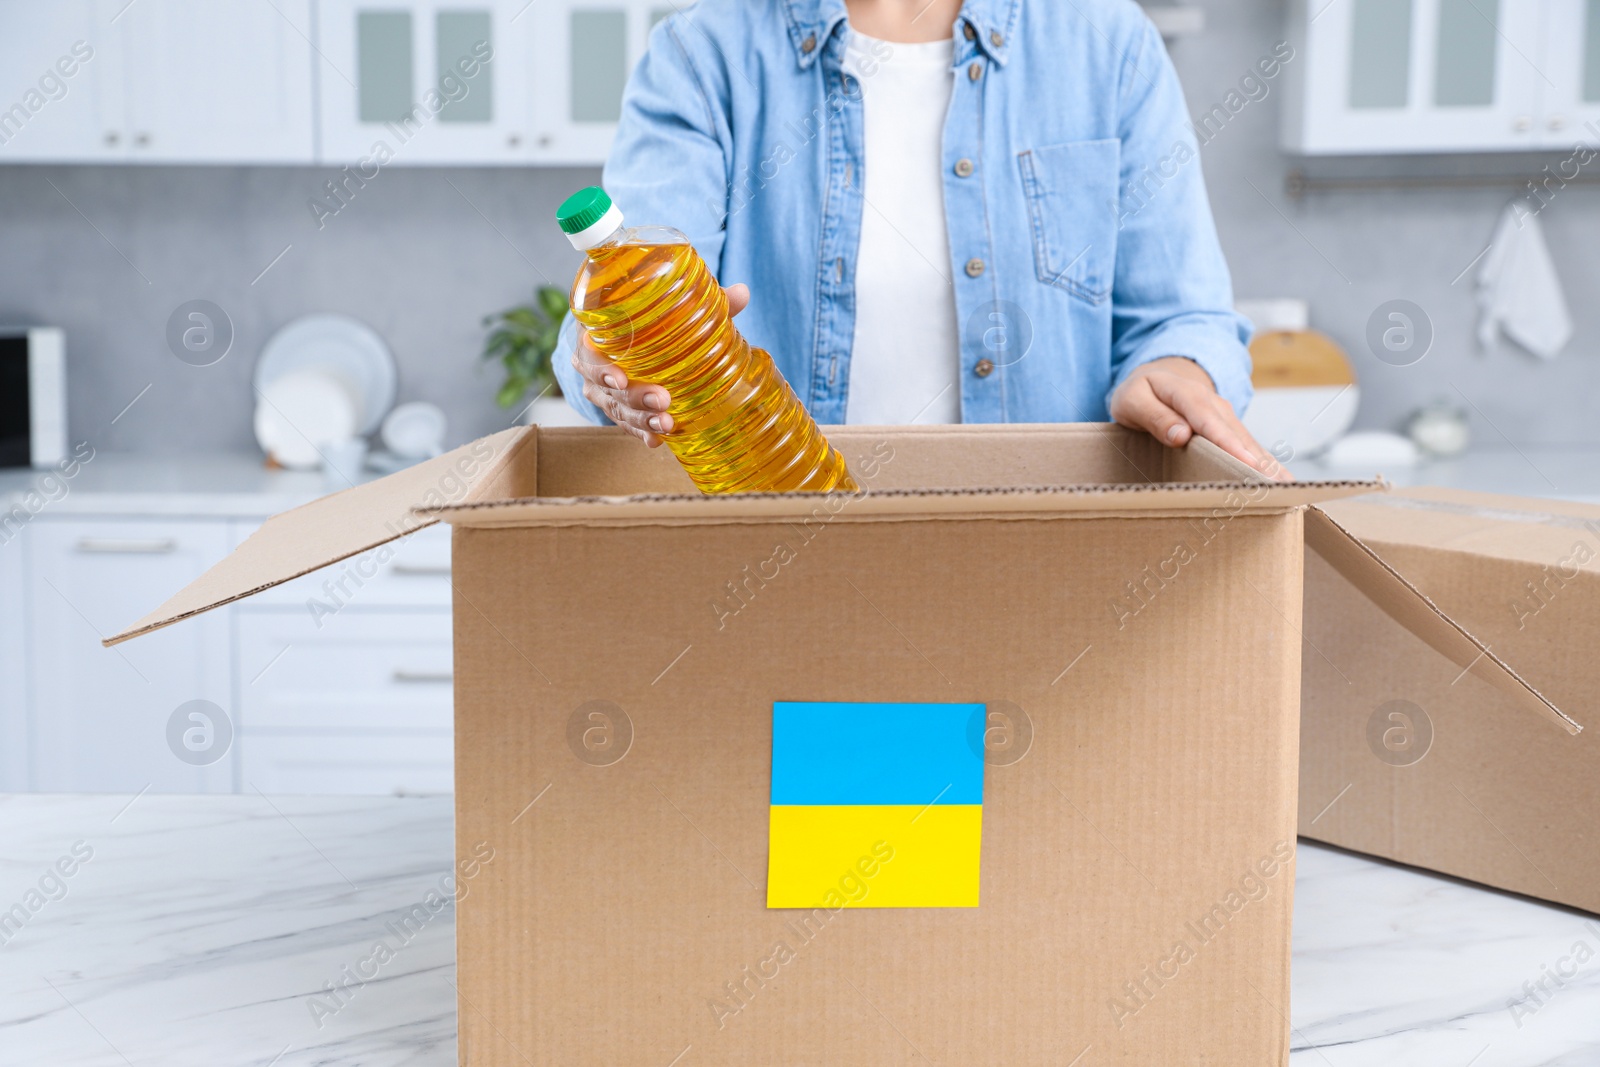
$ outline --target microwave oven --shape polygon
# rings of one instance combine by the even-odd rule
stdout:
[[[0,328],[0,468],[21,467],[48,468],[62,463],[67,457],[65,346],[63,331],[57,328]]]

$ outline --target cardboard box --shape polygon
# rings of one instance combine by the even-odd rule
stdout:
[[[1306,637],[1319,652],[1304,656],[1300,834],[1310,838],[1600,914],[1600,734],[1577,731],[1577,723],[1468,677],[1353,589],[1326,561],[1308,552],[1306,568]],[[1600,627],[1600,508],[1440,489],[1417,489],[1331,503],[1325,511],[1525,677],[1551,703],[1584,718],[1600,688],[1600,656],[1592,645]]]
[[[1544,702],[1310,503],[1378,489],[1374,482],[1275,485],[1201,440],[1178,452],[1109,425],[829,429],[867,491],[863,495],[698,497],[666,450],[649,452],[615,429],[514,430],[274,518],[211,572],[113,641],[124,640],[366,550],[434,520],[454,525],[457,847],[465,890],[457,911],[460,1061],[481,1064],[1021,1064],[1286,1063],[1305,537],[1423,641],[1527,706]],[[863,702],[860,724],[835,744],[895,767],[897,744],[869,704],[985,704],[978,907],[833,907],[870,902],[877,841],[805,910],[765,907],[775,702]]]

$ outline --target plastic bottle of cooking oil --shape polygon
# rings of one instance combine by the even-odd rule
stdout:
[[[841,455],[827,441],[765,350],[751,347],[734,326],[718,281],[681,232],[661,226],[624,228],[622,214],[603,190],[591,186],[569,197],[557,210],[557,221],[574,246],[587,254],[570,290],[572,314],[588,332],[591,344],[636,382],[657,384],[669,391],[673,431],[662,436],[702,493],[857,490]]]

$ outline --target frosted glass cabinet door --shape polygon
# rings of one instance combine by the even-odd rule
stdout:
[[[1538,147],[1544,0],[1305,0],[1293,0],[1290,29],[1298,54],[1289,65],[1293,90],[1286,101],[1286,147],[1305,153],[1389,153],[1526,149]]]
[[[1543,70],[1550,82],[1544,86],[1545,113],[1541,116],[1541,136],[1547,147],[1562,148],[1583,143],[1592,147],[1600,142],[1600,0],[1547,0],[1547,11]]]
[[[534,131],[532,160],[551,163],[597,164],[605,161],[613,138],[627,78],[643,54],[651,26],[672,9],[659,1],[644,3],[633,0],[539,0],[519,22],[529,24],[521,29],[517,45],[530,66],[531,111]]]
[[[132,162],[235,163],[311,163],[315,157],[311,67],[311,0],[276,0],[272,3],[218,3],[214,0],[140,0],[122,9],[115,28],[123,34],[126,49],[127,141]]]
[[[101,0],[0,0],[0,71],[6,75],[0,91],[0,164],[23,161],[119,162],[129,149],[124,132],[121,32],[110,21],[116,12]]]
[[[527,0],[416,0],[403,4],[382,0],[320,0],[318,17],[322,52],[321,117],[324,161],[363,164],[358,173],[367,178],[383,165],[442,164],[504,164],[524,161],[526,152],[525,67],[514,61],[506,44],[514,19]]]

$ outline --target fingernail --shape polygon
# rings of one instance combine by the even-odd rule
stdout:
[[[645,395],[643,399],[644,405],[651,410],[660,411],[664,411],[667,405],[663,401],[659,394],[650,393]]]
[[[604,383],[608,388],[619,389],[623,387],[621,382],[615,375],[609,374],[604,374],[602,379]]]
[[[1185,428],[1182,424],[1174,424],[1168,431],[1166,436],[1169,443],[1177,443],[1183,435]]]
[[[664,432],[664,428],[663,419],[659,416],[652,416],[647,421],[649,426],[653,431],[660,432]]]

